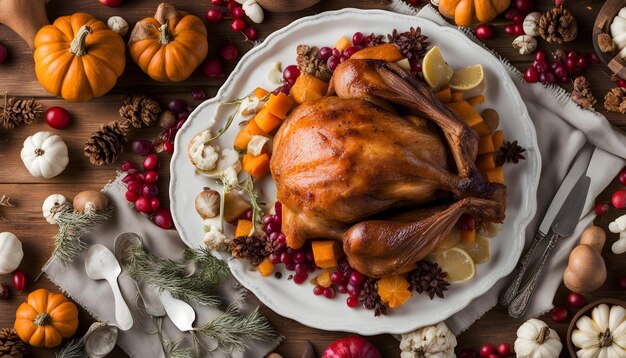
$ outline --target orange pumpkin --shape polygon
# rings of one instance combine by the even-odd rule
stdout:
[[[155,80],[165,82],[176,82],[186,80],[206,57],[208,51],[207,32],[205,25],[198,17],[183,12],[179,12],[171,5],[161,2],[154,17],[146,18],[138,22],[133,30],[128,44],[131,57],[145,73]]]
[[[77,13],[72,15],[60,17],[51,25],[47,25],[39,30],[35,39],[35,48],[34,55],[36,75],[40,82],[47,91],[56,96],[61,96],[68,101],[86,101],[92,98],[104,95],[115,85],[125,68],[125,47],[124,42],[120,35],[109,29],[107,25],[88,14]]]
[[[59,346],[63,338],[68,338],[74,335],[78,327],[78,311],[75,305],[69,301],[60,293],[53,293],[43,289],[39,289],[30,293],[27,298],[27,302],[22,303],[16,311],[16,319],[14,325],[15,330],[21,339],[25,342],[33,346],[51,348]]]
[[[440,13],[446,17],[453,19],[458,26],[469,26],[477,22],[486,23],[492,20],[508,8],[510,4],[510,0],[440,0],[438,8],[439,8]]]

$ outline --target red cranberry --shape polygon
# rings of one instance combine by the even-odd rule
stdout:
[[[617,85],[622,88],[626,88],[626,80],[622,79],[618,79],[616,82]]]
[[[235,8],[240,7],[240,5],[237,1],[231,0],[227,2],[227,9],[229,13],[233,13],[232,12]]]
[[[626,186],[626,168],[625,168],[621,170],[618,175],[618,179],[620,183],[620,184]]]
[[[332,49],[331,49],[328,47],[321,47],[318,52],[318,57],[322,60],[327,60],[332,54]]]
[[[26,287],[27,281],[26,275],[25,274],[22,270],[18,269],[13,272],[12,277],[12,284],[15,289],[19,292],[23,292]]]
[[[339,285],[343,283],[344,281],[344,277],[342,273],[338,271],[336,271],[332,273],[330,277],[331,283],[335,285]]]
[[[512,21],[515,25],[521,25],[523,22],[525,17],[521,13],[513,16]]]
[[[530,83],[534,83],[538,81],[539,77],[539,75],[537,71],[534,67],[529,67],[525,72],[524,74],[524,78],[526,82]]]
[[[218,77],[222,75],[222,64],[220,60],[216,58],[212,58],[206,60],[203,66],[203,71],[206,76],[213,78]]]
[[[280,259],[280,255],[275,253],[271,253],[269,256],[269,260],[274,264],[279,264],[281,262]]]
[[[234,32],[240,32],[244,30],[245,26],[245,21],[242,19],[233,19],[231,22],[231,30]]]
[[[587,58],[590,63],[595,64],[600,63],[600,59],[596,53],[589,53],[588,55],[587,53]]]
[[[476,228],[476,221],[473,215],[467,214],[462,214],[458,221],[458,227],[462,230],[475,230]]]
[[[256,28],[249,26],[244,29],[243,32],[244,35],[248,40],[253,41],[257,39],[258,35]]]
[[[482,357],[489,357],[490,354],[494,354],[496,352],[496,348],[492,345],[490,344],[486,344],[481,347],[479,351],[479,355]]]
[[[307,274],[308,276],[309,269],[308,265],[305,263],[296,263],[295,270],[296,273],[302,275]]]
[[[235,19],[240,19],[244,17],[245,15],[245,13],[241,6],[236,6],[238,7],[234,7],[231,12],[230,10],[231,16]]]
[[[553,320],[558,323],[564,322],[566,321],[568,317],[568,313],[567,309],[561,306],[555,306],[550,312],[552,320]]]
[[[480,24],[474,27],[474,35],[475,33],[476,37],[482,40],[487,39],[493,37],[493,29],[490,25],[484,24]]]
[[[534,7],[534,1],[532,0],[514,0],[513,5],[516,9],[525,14],[531,13]]]
[[[194,100],[199,101],[203,101],[207,99],[207,96],[205,90],[201,88],[193,88],[191,92],[191,95]]]
[[[135,168],[133,163],[129,160],[125,160],[121,165],[121,170],[125,172],[129,170],[129,169],[133,169]]]
[[[139,181],[135,180],[128,183],[127,187],[128,191],[130,191],[139,194],[141,193],[143,186],[143,184]]]
[[[323,294],[325,297],[331,299],[335,297],[335,291],[332,287],[328,287],[324,289]]]
[[[626,190],[622,189],[618,190],[616,190],[613,194],[612,199],[612,203],[614,207],[618,209],[622,209],[626,208]]]
[[[323,294],[323,293],[325,289],[323,286],[318,285],[313,288],[313,293],[318,296]]]
[[[514,35],[521,36],[519,35],[524,35],[525,33],[522,25],[518,24],[516,25],[514,25],[513,32],[514,30]]]
[[[567,56],[567,58],[577,59],[578,57],[578,53],[574,50],[572,50],[568,52],[566,56]]]
[[[144,196],[141,196],[135,200],[135,206],[136,210],[142,213],[148,214],[152,212],[152,209],[150,203],[150,199]]]
[[[547,61],[543,60],[544,61],[539,61],[535,60],[534,62],[533,60],[533,66],[537,71],[540,74],[546,73],[549,69],[549,65],[548,65]]]
[[[157,169],[159,165],[159,161],[157,156],[154,154],[148,154],[144,160],[143,165],[144,170],[153,170]]]
[[[498,354],[494,353],[493,354],[489,354],[488,358],[498,358],[502,357]]]
[[[224,0],[210,0],[210,4],[216,6],[223,6],[224,4]]]
[[[155,197],[158,193],[158,189],[156,185],[154,184],[144,184],[142,190],[142,195],[144,196],[151,197],[149,198]]]
[[[358,298],[353,296],[348,296],[346,300],[346,302],[347,306],[351,308],[355,308],[358,304],[359,302]]]
[[[281,254],[281,261],[284,265],[285,264],[293,263],[293,255],[287,251]]]
[[[217,24],[222,22],[224,15],[221,9],[212,8],[207,11],[205,15],[205,19],[208,23]]]
[[[332,56],[328,58],[327,63],[328,68],[333,72],[340,63],[339,57]]]
[[[411,70],[412,72],[417,73],[421,73],[422,71],[422,64],[417,62],[418,61],[412,61],[410,62]]]
[[[364,36],[361,32],[356,32],[353,34],[352,41],[353,45],[360,45],[363,41],[365,37]]]
[[[160,208],[160,201],[158,198],[154,197],[150,199],[150,205],[153,211],[155,212],[159,210]]]
[[[48,125],[53,128],[58,129],[63,129],[69,126],[70,120],[70,115],[68,111],[61,107],[55,106],[48,109],[45,114],[45,120]],[[1,50],[0,51],[0,63],[2,63]]]
[[[159,208],[161,209],[157,210],[153,218],[153,222],[158,226],[163,229],[171,229],[173,226],[173,220],[171,214],[169,210],[164,208]]]
[[[618,283],[618,287],[623,290],[626,290],[626,276],[619,278],[617,282]]]
[[[597,216],[601,216],[606,214],[609,210],[609,206],[607,203],[599,202],[595,204],[594,210]]]
[[[349,281],[350,284],[354,286],[360,286],[363,282],[365,278],[365,276],[359,272],[357,271],[353,271],[350,276]]]
[[[237,48],[234,44],[230,43],[221,47],[220,51],[220,55],[224,60],[229,61],[235,60],[238,56],[238,50]]]
[[[134,202],[139,198],[139,194],[133,191],[129,190],[125,193],[125,196],[126,200],[130,202]]]
[[[553,70],[555,75],[556,76],[561,79],[561,78],[565,78],[567,81],[567,76],[568,74],[567,69],[563,66],[559,67],[555,67],[557,68]]]
[[[339,49],[335,48],[333,48],[332,51],[332,56],[339,57],[337,58],[341,57],[341,51]]]
[[[0,65],[5,61],[8,55],[8,51],[6,47],[4,45],[0,44]]]
[[[567,296],[567,301],[569,306],[573,308],[580,308],[585,305],[586,302],[584,297],[578,293],[572,292]]]
[[[342,63],[349,59],[348,57],[342,55],[339,59],[339,62]]]
[[[588,60],[587,60],[586,56],[579,56],[577,60],[577,67],[581,69],[585,69],[586,68],[588,64]]]
[[[574,71],[577,67],[577,60],[573,58],[569,58],[569,57],[565,59],[564,63],[567,70],[571,72],[572,71]]]
[[[556,76],[551,72],[540,73],[540,81],[543,83],[553,84],[556,83]],[[543,79],[542,77],[543,75]]]
[[[245,212],[244,213],[241,218],[242,219],[250,221],[252,221],[253,217],[253,211],[254,210],[250,209]]]
[[[517,9],[513,7],[509,7],[509,8],[506,12],[505,10],[504,17],[508,20],[512,20],[513,16],[520,13]]]
[[[511,345],[508,343],[500,343],[497,348],[497,352],[500,356],[504,357],[511,356],[512,354],[511,349]]]
[[[167,141],[163,143],[163,150],[168,153],[172,154],[174,151],[174,146],[172,141]]]
[[[144,156],[148,155],[152,150],[152,144],[150,141],[146,140],[136,140],[132,142],[132,151],[136,154]]]
[[[296,65],[288,65],[283,71],[283,79],[288,83],[293,84],[299,76],[300,75],[300,71]]]
[[[186,111],[186,109],[187,105],[185,101],[181,99],[174,99],[168,103],[168,109],[172,111],[173,113],[177,115],[182,112]]]
[[[342,55],[349,58],[355,53],[362,49],[358,46],[349,46],[343,51]]]
[[[296,263],[292,262],[285,264],[286,269],[290,271],[295,271]]]
[[[100,3],[106,6],[111,7],[118,7],[122,5],[123,1],[121,0],[99,0]]]
[[[343,284],[338,284],[340,285],[336,285],[336,291],[343,294],[349,293],[348,292],[347,286]]]
[[[358,297],[360,293],[361,289],[361,287],[360,286],[356,286],[351,284],[347,284],[346,286],[347,292],[350,296],[353,296]]]
[[[536,61],[544,61],[546,59],[546,55],[544,51],[540,50],[538,50],[535,54],[534,58],[535,58]]]
[[[306,255],[303,251],[299,250],[294,253],[293,258],[294,262],[299,263],[304,263],[306,260]]]

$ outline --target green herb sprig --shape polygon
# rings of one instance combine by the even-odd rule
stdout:
[[[187,249],[184,254],[184,259],[195,262],[196,268],[195,275],[214,287],[216,287],[221,281],[224,278],[230,273],[228,266],[224,261],[212,255],[210,250],[206,248],[202,248],[200,249]]]
[[[85,350],[85,342],[84,337],[79,339],[73,339],[66,343],[63,347],[59,352],[55,354],[56,358],[87,358],[88,356]]]

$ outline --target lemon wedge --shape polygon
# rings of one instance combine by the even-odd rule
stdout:
[[[422,71],[424,78],[428,85],[436,91],[441,87],[448,84],[454,72],[445,61],[438,46],[435,46],[426,53],[422,63]]]
[[[459,247],[467,252],[472,259],[475,264],[482,264],[488,262],[490,258],[490,244],[489,239],[483,236],[478,235],[475,242],[470,244],[466,243],[460,243]]]
[[[470,255],[463,249],[456,247],[449,250],[435,254],[435,262],[448,274],[447,278],[448,282],[452,283],[463,282],[469,280],[475,276],[475,265]]]
[[[469,91],[474,89],[482,85],[484,81],[484,73],[482,65],[478,64],[463,68],[459,70],[455,71],[449,80],[448,84],[451,89],[459,91]]]

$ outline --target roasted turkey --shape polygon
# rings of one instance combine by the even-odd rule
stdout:
[[[439,102],[430,89],[393,64],[374,60],[348,60],[337,67],[331,80],[328,96],[302,104],[292,111],[276,134],[270,166],[278,190],[277,198],[283,205],[283,231],[291,248],[301,248],[308,239],[321,238],[340,240],[352,267],[370,277],[378,277],[407,271],[432,251],[448,234],[462,214],[469,213],[484,221],[501,222],[504,218],[506,189],[504,185],[486,182],[475,166],[478,136],[465,122]],[[410,211],[399,218],[393,217],[400,207]]]

